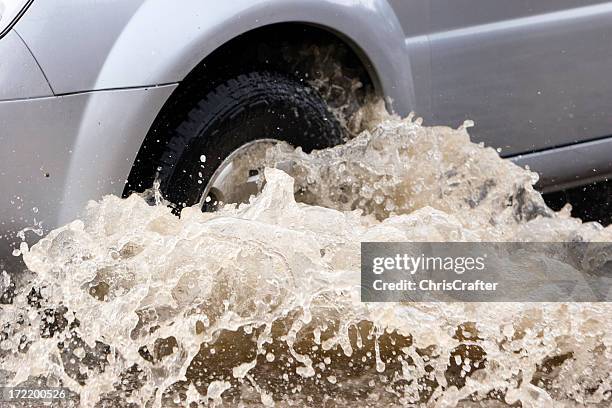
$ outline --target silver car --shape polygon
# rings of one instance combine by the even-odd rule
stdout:
[[[236,201],[251,188],[258,169],[234,165],[235,159],[280,139],[310,150],[339,143],[346,129],[331,111],[352,110],[371,93],[387,98],[388,107],[401,115],[414,110],[429,123],[458,125],[468,118],[475,120],[474,139],[501,149],[502,154],[541,173],[542,189],[559,189],[604,178],[612,172],[612,54],[612,2],[593,0],[241,0],[0,0],[0,230],[12,244],[15,232],[27,227],[48,229],[73,219],[89,200],[109,194],[123,195],[148,188],[157,177],[161,190],[179,212],[182,206],[201,203],[204,208],[217,200]]]

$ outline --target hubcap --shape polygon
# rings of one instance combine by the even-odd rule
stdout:
[[[243,145],[230,154],[221,164],[210,179],[204,191],[200,205],[203,211],[211,211],[217,209],[220,204],[248,202],[249,198],[261,191],[262,183],[260,176],[262,171],[266,152],[268,148],[279,142],[275,139],[259,139]]]

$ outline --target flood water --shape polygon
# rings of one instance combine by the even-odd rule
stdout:
[[[36,383],[67,387],[75,394],[64,406],[262,406],[363,407],[369,406],[486,407],[610,407],[612,395],[612,306],[608,303],[361,303],[360,298],[360,243],[366,241],[612,241],[612,228],[571,218],[568,208],[554,213],[533,188],[536,175],[500,158],[495,150],[469,142],[469,123],[458,129],[424,126],[412,117],[400,120],[373,109],[363,113],[369,129],[341,146],[307,154],[280,144],[267,151],[264,191],[245,205],[227,206],[214,213],[203,213],[197,208],[186,208],[179,219],[162,203],[151,207],[140,195],[126,199],[110,196],[89,205],[82,218],[52,232],[30,249],[23,243],[22,256],[32,274],[19,287],[11,305],[1,305],[0,379],[6,384]]]

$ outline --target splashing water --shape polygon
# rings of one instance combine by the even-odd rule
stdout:
[[[470,143],[466,126],[456,129],[423,127],[419,120],[391,118],[366,112],[377,125],[343,145],[309,154],[280,145],[268,150],[264,192],[239,207],[227,206],[212,214],[188,207],[178,219],[163,205],[150,206],[136,194],[124,200],[111,196],[89,204],[82,218],[54,231],[30,249],[22,245],[23,258],[35,277],[19,289],[11,305],[1,305],[0,379],[10,385],[36,381],[69,387],[76,398],[64,403],[86,406],[378,406],[487,407],[609,406],[612,392],[612,309],[609,304],[477,303],[360,303],[360,241],[612,241],[612,229],[570,218],[567,209],[554,214],[532,188],[536,175],[499,158],[494,150]]]

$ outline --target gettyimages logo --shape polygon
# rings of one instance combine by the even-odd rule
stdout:
[[[608,243],[362,243],[362,301],[389,301],[536,302],[596,302],[609,301],[612,297],[612,246]]]
[[[467,271],[474,270],[482,271],[485,267],[485,261],[486,255],[477,257],[457,257],[425,256],[423,253],[415,257],[405,253],[403,254],[396,254],[395,257],[378,257],[373,259],[373,273],[377,274],[381,274],[386,270],[404,270],[412,274],[420,270],[442,270],[447,271],[451,270],[458,274],[462,274]]]

